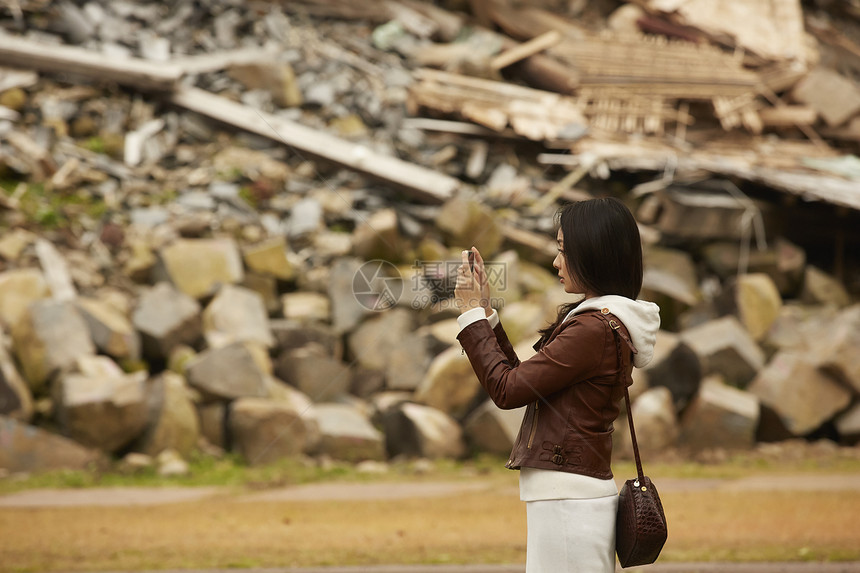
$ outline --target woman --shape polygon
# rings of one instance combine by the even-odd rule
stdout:
[[[497,406],[506,409],[528,406],[507,467],[520,470],[520,498],[527,503],[527,573],[615,572],[615,522],[618,494],[610,467],[613,425],[625,387],[631,385],[632,366],[642,367],[650,361],[659,324],[659,309],[655,303],[636,300],[642,285],[643,268],[641,243],[636,221],[623,203],[613,198],[589,200],[565,206],[559,213],[558,253],[553,263],[566,293],[585,295],[583,299],[562,306],[554,324],[541,331],[535,356],[520,363],[495,312],[489,305],[489,289],[481,255],[473,246],[474,271],[470,270],[469,251],[463,251],[463,264],[459,267],[455,301],[461,311],[459,339],[481,383]]]

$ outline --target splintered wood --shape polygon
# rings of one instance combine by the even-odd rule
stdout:
[[[635,37],[625,38],[601,34],[578,41],[567,41],[556,47],[554,54],[577,69],[583,96],[588,105],[585,112],[593,125],[604,130],[631,133],[663,134],[666,122],[689,125],[692,119],[685,113],[675,110],[679,101],[712,101],[717,118],[724,129],[729,130],[742,126],[754,133],[760,133],[762,127],[756,111],[761,105],[757,100],[758,75],[744,69],[739,61],[708,45],[671,41],[661,38]]]
[[[620,95],[626,97],[633,95],[676,99],[709,100],[714,96],[735,97],[754,91],[759,80],[756,74],[744,69],[739,61],[708,45],[674,41],[668,41],[664,38],[639,36],[627,37],[602,34],[598,36],[592,35],[580,41],[566,41],[555,47],[554,53],[579,71],[581,86],[608,96]]]
[[[456,115],[500,133],[509,127],[520,136],[537,141],[562,140],[568,138],[566,134],[573,127],[578,135],[587,123],[575,99],[555,93],[523,87],[506,83],[427,69],[415,72],[416,82],[410,87],[408,104],[413,115],[422,108],[445,114]]]
[[[591,127],[601,131],[660,135],[665,132],[667,124],[675,124],[676,134],[683,134],[692,121],[687,102],[712,102],[715,117],[727,131],[740,127],[759,134],[763,125],[756,112],[763,106],[758,97],[762,80],[757,73],[744,68],[741,60],[708,43],[671,40],[664,37],[635,34],[618,35],[610,32],[592,33],[559,16],[537,8],[519,8],[497,5],[493,12],[494,22],[507,33],[526,42],[553,32],[561,35],[561,40],[546,49],[546,54],[569,69],[571,75],[577,78],[578,99]],[[795,70],[773,67],[769,80],[775,85],[797,78]]]
[[[710,46],[637,37],[627,38],[604,35],[585,35],[577,39],[561,38],[553,29],[541,33],[551,34],[553,54],[578,76],[580,88],[575,98],[499,82],[422,69],[415,74],[419,82],[411,88],[410,99],[413,109],[423,108],[458,116],[499,132],[510,125],[516,133],[534,140],[559,140],[559,129],[572,123],[584,124],[586,116],[590,126],[598,131],[663,135],[667,124],[692,125],[692,117],[678,106],[679,101],[710,101],[723,128],[727,130],[743,127],[754,133],[760,133],[763,125],[756,111],[763,106],[757,97],[758,76],[742,67],[739,61]]]
[[[658,135],[663,135],[666,122],[673,122],[680,125],[688,125],[692,123],[692,119],[686,111],[676,110],[671,102],[661,98],[644,98],[635,96],[630,98],[610,97],[586,89],[582,91],[578,99],[584,113],[590,120],[590,127],[596,130],[608,132],[640,133]]]

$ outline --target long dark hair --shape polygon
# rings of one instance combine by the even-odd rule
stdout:
[[[613,197],[607,197],[572,203],[561,207],[556,216],[557,226],[561,229],[563,240],[563,254],[570,277],[581,287],[597,295],[618,295],[633,299],[637,298],[641,289],[643,277],[643,261],[641,239],[635,218],[623,202]],[[560,306],[556,322],[539,332],[546,339],[580,301]]]

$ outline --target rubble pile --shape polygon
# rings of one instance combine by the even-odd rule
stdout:
[[[219,0],[174,3],[21,0],[0,9],[0,468],[13,472],[75,467],[121,457],[126,467],[158,463],[164,473],[182,473],[191,451],[236,451],[251,465],[298,454],[356,462],[406,457],[461,457],[480,452],[509,453],[522,413],[500,410],[487,400],[456,340],[456,314],[451,298],[460,250],[475,244],[488,262],[493,301],[522,360],[530,356],[532,340],[565,300],[553,273],[555,211],[562,202],[612,194],[625,200],[639,219],[647,259],[643,297],[660,303],[663,323],[653,363],[636,374],[632,395],[642,449],[693,453],[753,448],[760,442],[825,438],[849,447],[860,439],[860,368],[854,353],[860,334],[860,195],[857,191],[860,99],[856,9],[787,0],[765,4],[711,0],[618,2],[397,1],[358,3],[335,0],[253,3]],[[620,456],[630,455],[623,415],[617,423]]]

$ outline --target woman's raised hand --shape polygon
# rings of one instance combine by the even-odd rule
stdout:
[[[473,246],[470,252],[474,253],[474,274],[480,288],[480,304],[485,310],[488,317],[492,314],[493,310],[490,303],[490,292],[488,276],[486,272],[484,261],[477,248]]]
[[[492,315],[492,309],[490,305],[490,293],[488,279],[483,259],[476,248],[472,247],[470,251],[462,251],[462,263],[457,272],[457,281],[455,291],[455,303],[458,309],[462,311],[480,307],[484,308],[487,316]],[[469,260],[470,252],[474,255],[474,271],[471,267]]]

